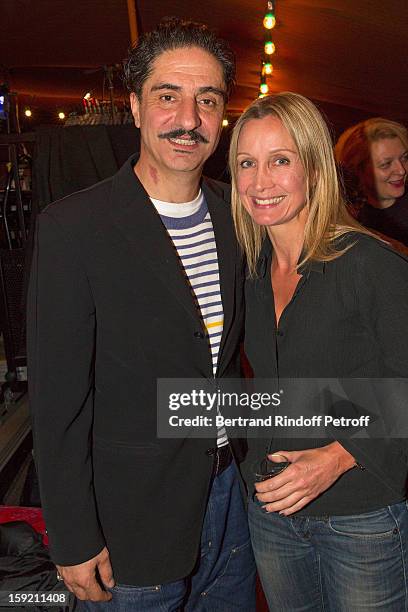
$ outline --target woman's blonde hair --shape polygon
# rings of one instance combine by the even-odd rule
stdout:
[[[399,138],[404,147],[408,149],[408,130],[401,124],[378,116],[355,124],[342,133],[335,146],[335,157],[344,172],[349,199],[358,206],[367,201],[376,200],[377,196],[372,169],[371,144],[380,140],[390,138]]]
[[[251,217],[242,204],[237,189],[237,154],[239,137],[242,129],[249,121],[271,116],[277,117],[288,131],[296,146],[306,179],[306,205],[308,209],[308,218],[306,222],[303,255],[299,266],[309,260],[322,261],[333,260],[345,252],[351,245],[341,249],[334,241],[348,232],[359,232],[372,235],[355,221],[347,211],[337,173],[333,152],[332,142],[328,128],[321,114],[311,101],[299,94],[287,92],[277,94],[257,99],[247,108],[238,120],[234,128],[231,139],[229,161],[232,183],[232,212],[238,241],[246,254],[250,275],[255,274],[257,260],[266,232],[265,228],[254,223]]]

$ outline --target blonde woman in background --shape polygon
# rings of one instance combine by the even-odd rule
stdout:
[[[256,378],[359,378],[406,377],[408,370],[408,261],[357,223],[348,213],[340,189],[329,131],[318,110],[309,100],[295,93],[282,93],[254,101],[239,119],[233,131],[230,152],[233,215],[239,242],[249,262],[246,286],[246,330],[245,349]],[[249,454],[244,469],[249,492],[249,516],[251,535],[260,577],[271,611],[338,611],[383,610],[399,612],[408,609],[406,571],[408,564],[408,512],[405,496],[407,461],[405,440],[344,438],[318,439],[281,438],[274,428],[261,432],[262,439],[249,440]],[[267,452],[286,455],[290,466],[273,478],[254,484],[254,466],[260,463]]]

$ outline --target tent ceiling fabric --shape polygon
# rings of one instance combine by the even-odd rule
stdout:
[[[335,105],[346,117],[348,109],[353,109],[354,114],[382,114],[408,123],[408,73],[406,66],[408,31],[408,0],[276,0],[277,25],[273,31],[277,52],[272,58],[275,70],[270,83],[271,91],[293,90],[328,105]],[[87,0],[70,3],[58,0],[3,0],[1,10],[0,63],[10,70],[10,84],[25,100],[34,95],[39,104],[43,98],[74,102],[79,101],[87,89],[101,90],[102,73],[94,70],[104,65],[119,63],[126,55],[129,39],[127,0]],[[267,0],[210,0],[194,3],[184,0],[136,0],[139,32],[153,28],[161,17],[174,15],[205,22],[229,41],[237,56],[238,68],[237,86],[228,108],[233,112],[239,112],[257,95],[263,36],[262,20]]]

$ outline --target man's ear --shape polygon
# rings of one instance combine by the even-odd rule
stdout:
[[[140,128],[140,103],[139,99],[133,91],[130,95],[130,104],[132,113],[136,127]]]

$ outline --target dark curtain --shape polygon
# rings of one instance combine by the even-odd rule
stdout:
[[[59,199],[76,191],[90,186],[113,175],[131,154],[139,149],[139,131],[131,124],[115,126],[104,126],[41,127],[36,130],[36,140],[33,164],[33,217],[52,201]]]

